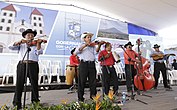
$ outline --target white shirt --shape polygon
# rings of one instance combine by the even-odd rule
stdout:
[[[19,58],[19,60],[23,60],[23,57],[24,59],[25,60],[27,60],[27,54],[26,55],[27,51],[27,44],[25,43],[18,46],[14,46],[13,44],[11,44],[7,47],[9,47],[9,49],[14,50],[19,50],[18,60]],[[41,49],[39,50],[38,51],[36,46],[30,46],[29,49],[30,47],[31,51],[29,51],[29,59],[28,60],[36,61],[40,60],[38,58],[39,55],[43,53],[43,50]],[[26,57],[24,58],[24,55]]]

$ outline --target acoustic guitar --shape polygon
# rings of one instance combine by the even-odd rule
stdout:
[[[154,54],[150,56],[154,59],[152,60],[158,61],[156,60],[161,60],[166,57],[173,56],[177,56],[174,54]]]

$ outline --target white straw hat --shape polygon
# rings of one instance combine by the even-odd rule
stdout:
[[[84,41],[84,39],[87,35],[91,35],[91,37],[95,34],[88,32],[84,32],[81,36],[81,41]]]

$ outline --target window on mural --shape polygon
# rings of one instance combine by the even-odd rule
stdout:
[[[3,13],[3,16],[6,16],[7,14],[8,13]]]
[[[0,26],[0,30],[3,30],[3,28],[4,27]]]
[[[42,32],[44,31],[40,30],[40,34],[44,33]]]
[[[13,15],[14,14],[10,13],[9,16],[12,17]]]
[[[42,27],[42,25],[43,24],[39,23],[39,27]]]
[[[11,23],[11,20],[8,20],[8,23]]]
[[[5,19],[3,19],[0,21],[4,23],[5,21]]]
[[[6,31],[10,31],[10,27],[8,27],[7,26]]]

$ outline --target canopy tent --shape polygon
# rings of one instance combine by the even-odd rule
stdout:
[[[53,5],[57,6],[55,5],[58,4],[68,6],[73,6],[79,8],[85,9],[89,11],[95,12],[98,14],[106,15],[119,20],[135,24],[154,31],[157,32],[160,30],[173,25],[177,23],[177,16],[176,12],[177,6],[177,0],[125,0],[127,1],[121,0],[88,0],[51,0],[24,0],[22,1],[24,2],[28,2],[41,3],[45,5],[48,4],[54,8],[58,8],[50,5],[54,4]],[[0,1],[3,1],[10,2],[11,0],[1,0]],[[17,1],[23,2],[19,0],[12,0],[14,2]],[[37,3],[36,6],[38,5]]]

